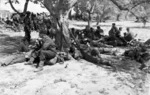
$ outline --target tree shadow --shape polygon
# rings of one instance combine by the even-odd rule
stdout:
[[[73,24],[73,25],[81,28],[82,27],[86,27],[88,25],[82,24]],[[106,28],[113,26],[111,25],[92,25],[92,27],[96,27],[99,26],[104,27],[108,27]],[[117,27],[121,27],[121,25],[117,25]]]
[[[5,37],[10,37],[6,34],[0,34],[0,38]]]
[[[92,56],[87,56],[89,60],[87,60],[87,61],[92,63],[97,66],[99,66],[113,72],[123,72],[130,73],[130,74],[136,71],[137,72],[138,71],[139,72],[143,72],[138,68],[142,65],[140,63],[135,61],[136,60],[127,59],[123,57],[122,58],[122,60],[120,60],[121,57],[117,57],[112,55],[107,55],[101,54],[106,57],[102,57],[102,61],[103,59],[106,63],[101,63],[97,64],[96,62],[93,62],[97,60],[96,58],[92,58]],[[106,62],[110,62],[110,64],[106,64],[108,63]]]
[[[19,46],[22,38],[23,40],[23,37],[21,36],[10,37],[9,35],[2,34],[0,35],[1,39],[0,43],[1,47],[0,52],[4,54],[11,54],[17,52],[18,49],[19,51]]]
[[[139,26],[134,26],[136,27],[129,27],[132,28],[143,29],[150,29],[150,27],[148,26],[143,27]]]

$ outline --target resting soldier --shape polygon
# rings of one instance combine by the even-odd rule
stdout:
[[[87,27],[83,30],[83,32],[86,38],[89,36],[90,31],[90,27],[89,26],[85,26]]]
[[[112,26],[111,30],[109,32],[109,36],[111,40],[116,40],[116,34],[119,30],[117,28],[115,23],[113,23]]]
[[[45,63],[48,64],[55,64],[57,60],[57,58],[56,53],[57,55],[56,47],[54,42],[51,38],[46,35],[46,33],[42,33],[44,32],[40,33],[39,36],[43,39],[41,40],[42,42],[41,48],[36,51],[33,53],[32,52],[32,57],[31,57],[29,62],[27,63],[30,65],[32,65],[35,60],[35,59],[39,57],[39,62],[38,69],[34,72],[37,72],[43,70],[43,67]],[[53,63],[52,61],[53,59]]]
[[[117,46],[126,46],[127,44],[126,39],[125,41],[124,37],[121,36],[122,27],[119,27],[119,31],[116,32],[117,42]]]
[[[94,34],[95,38],[95,39],[99,39],[104,35],[104,31],[99,27],[101,26],[98,26],[97,29]]]
[[[112,63],[108,61],[102,59],[101,57],[100,50],[99,52],[98,48],[92,47],[88,44],[90,43],[85,44],[87,45],[82,44],[81,43],[79,48],[81,49],[79,49],[82,55],[82,57],[86,60],[90,62],[92,62],[96,64],[100,64],[114,67],[110,64]]]
[[[109,32],[109,36],[107,40],[109,45],[111,45],[116,46],[117,44],[117,39],[116,34],[119,30],[117,28],[115,23],[113,23],[112,26],[111,30]]]
[[[127,33],[125,33],[124,37],[127,42],[129,42],[133,40],[137,35],[138,34],[134,35],[130,30],[130,28],[125,29],[127,30]]]
[[[44,69],[43,68],[44,62],[48,61],[54,58],[55,57],[57,52],[56,51],[56,47],[54,41],[45,34],[43,33],[41,33],[40,36],[42,38],[43,44],[40,50],[39,51],[39,56],[40,60],[38,70],[36,71],[40,71]]]
[[[142,65],[138,68],[142,70],[143,69],[147,66],[146,65],[145,63],[150,59],[149,55],[150,57],[150,54],[149,54],[147,49],[146,48],[143,44],[140,44],[136,46],[137,47],[132,48],[129,50],[125,51],[123,55],[126,57],[131,58],[133,60],[135,60],[141,64]]]

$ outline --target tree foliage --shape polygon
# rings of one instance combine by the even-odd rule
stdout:
[[[112,3],[105,0],[96,0],[95,4],[96,2],[96,5],[94,11],[96,13],[101,16],[100,17],[101,20],[108,17],[109,16],[110,16],[114,15],[118,13],[118,9],[113,5],[112,4]]]
[[[59,18],[60,15],[64,15],[67,14],[71,7],[72,7],[76,4],[77,0],[44,0],[44,6],[47,8],[51,15],[56,16],[54,17]]]
[[[125,1],[121,0],[110,0],[112,3],[118,7],[118,9],[128,11],[133,15],[136,17],[140,17],[143,16],[143,11],[146,12],[147,15],[149,11],[146,9],[149,9],[150,4],[150,0],[126,0],[128,1],[124,0]]]
[[[26,13],[28,8],[28,3],[31,2],[36,4],[40,4],[41,6],[42,7],[43,7],[43,3],[42,5],[43,0],[25,0],[24,8],[21,12],[17,10],[13,4],[20,4],[20,1],[22,0],[7,0],[5,4],[8,4],[9,3],[11,7],[14,11],[15,12],[19,14],[22,13]]]
[[[48,9],[51,14],[56,16],[58,18],[60,15],[61,14],[65,15],[70,9],[72,7],[76,4],[77,4],[79,8],[80,8],[82,12],[89,10],[91,14],[92,13],[95,12],[103,16],[105,13],[106,17],[108,14],[117,14],[121,11],[127,11],[133,15],[133,16],[138,17],[149,16],[150,12],[150,0],[26,0],[26,3],[24,5],[24,10],[21,11],[23,12],[27,12],[28,2],[32,2],[36,4],[40,4],[43,7],[47,9]],[[16,10],[14,5],[12,4],[19,4],[20,2],[20,0],[8,0],[7,3],[11,3],[10,4],[12,8],[15,12],[20,13],[18,10]],[[90,8],[88,10],[87,6],[87,2],[91,3],[89,5]]]

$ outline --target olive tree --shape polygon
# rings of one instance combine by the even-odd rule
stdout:
[[[57,30],[56,39],[56,44],[58,45],[59,49],[59,50],[63,50],[65,46],[66,49],[69,45],[69,33],[67,19],[68,21],[68,15],[70,10],[77,2],[77,0],[44,0],[43,4],[48,11],[49,11],[51,16],[53,19],[54,28]],[[65,43],[67,44],[64,44]]]

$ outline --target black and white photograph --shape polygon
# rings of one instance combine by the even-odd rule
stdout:
[[[150,0],[0,0],[0,95],[150,95]]]

